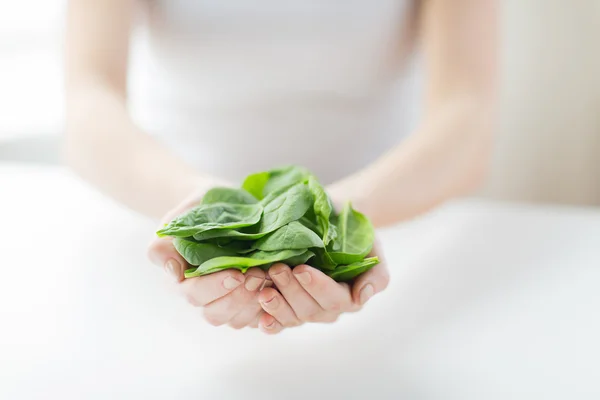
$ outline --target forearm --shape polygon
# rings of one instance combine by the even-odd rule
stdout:
[[[485,173],[490,148],[492,120],[491,105],[484,102],[467,99],[455,99],[431,110],[425,117],[421,126],[412,136],[365,169],[333,185],[330,189],[333,197],[348,198],[355,203],[356,207],[368,214],[377,226],[384,226],[408,219],[427,211],[448,199],[468,193],[480,183]]]
[[[68,90],[67,101],[67,117],[65,155],[68,163],[76,172],[104,192],[127,206],[151,217],[160,217],[194,190],[198,190],[201,186],[213,184],[210,179],[199,174],[152,138],[137,128],[129,117],[122,96],[105,85],[87,83]]]

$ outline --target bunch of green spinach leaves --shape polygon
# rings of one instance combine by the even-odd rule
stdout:
[[[245,273],[250,267],[260,267],[266,270],[274,263],[281,262],[292,266],[308,264],[322,271],[336,281],[350,281],[379,263],[378,257],[367,257],[373,247],[374,229],[367,217],[352,208],[351,203],[346,203],[339,213],[335,211],[330,198],[315,177],[306,169],[294,165],[268,171],[252,174],[246,178],[241,188],[215,188],[207,192],[200,204],[174,219],[156,233],[160,236],[171,236],[176,249],[192,267],[184,272],[186,278],[201,276],[231,268],[237,269]]]

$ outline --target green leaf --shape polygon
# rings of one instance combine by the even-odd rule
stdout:
[[[315,256],[311,262],[311,265],[316,268],[322,270],[334,270],[338,264],[331,258],[328,252],[324,249],[317,248],[312,250],[315,254]]]
[[[308,216],[308,211],[303,217],[298,220],[301,224],[315,233],[321,236],[321,232],[315,221]]]
[[[215,229],[213,230],[205,231],[194,235],[194,239],[198,241],[203,241],[212,239],[217,238],[227,238],[236,239],[242,241],[250,241],[259,239],[267,234],[266,233],[256,232],[245,232],[240,230],[226,229],[227,230],[219,229]]]
[[[266,251],[273,251],[289,249],[307,249],[317,247],[323,248],[324,246],[323,242],[318,235],[298,222],[297,221],[293,221],[260,239],[254,244],[254,248]]]
[[[306,264],[313,256],[314,258],[314,253],[308,250],[303,253],[297,256],[290,257],[290,258],[283,260],[279,261],[291,267],[294,267],[299,265]]]
[[[309,189],[305,183],[300,183],[288,188],[282,188],[269,194],[262,202],[264,209],[264,215],[260,224],[259,232],[268,233],[302,217],[312,204],[312,198]]]
[[[255,173],[248,176],[242,184],[242,188],[258,199],[261,200],[271,193],[280,189],[286,188],[302,182],[306,180],[310,174],[305,168],[291,165],[278,168],[268,171]]]
[[[263,192],[264,188],[270,177],[270,173],[268,172],[261,172],[249,175],[243,182],[242,187],[245,190],[257,199],[261,201],[264,197]]]
[[[277,191],[270,194],[260,202],[264,208],[263,216],[260,223],[250,229],[243,231],[231,229],[227,230],[216,230],[200,232],[193,235],[196,240],[201,241],[213,238],[224,237],[236,238],[240,240],[257,240],[283,226],[302,217],[311,205],[312,200],[310,192],[306,184],[300,183],[288,188],[282,188]]]
[[[249,241],[232,240],[231,238],[216,238],[203,243],[212,243],[222,248],[225,248],[233,251],[238,254],[247,254],[256,250],[251,247],[253,242]],[[192,240],[196,241],[195,239]]]
[[[269,178],[263,189],[263,194],[266,198],[269,194],[306,181],[310,175],[309,171],[304,168],[296,166],[286,166],[269,171]]]
[[[331,271],[325,271],[326,274],[333,279],[338,282],[346,282],[351,281],[363,273],[367,271],[379,263],[379,259],[376,257],[371,257],[358,262],[347,265],[342,265],[338,266],[335,270]]]
[[[313,209],[318,226],[321,232],[323,241],[325,245],[328,245],[337,235],[335,228],[330,228],[330,218],[333,208],[330,198],[314,176],[310,176],[308,180],[308,186],[314,198]]]
[[[212,204],[204,204],[196,207],[177,217],[163,228],[156,233],[160,236],[187,237],[193,236],[202,232],[214,229],[234,229],[251,226],[256,224],[260,221],[263,209],[260,204],[253,204],[249,205],[239,204],[216,203]]]
[[[306,250],[301,250],[287,250],[271,252],[257,251],[245,257],[237,257],[233,256],[217,257],[206,261],[195,269],[189,269],[185,271],[185,278],[201,276],[221,271],[227,269],[237,269],[244,273],[250,268],[287,260],[306,253]]]
[[[372,248],[375,236],[374,228],[368,219],[361,213],[353,209],[350,203],[346,203],[339,216],[333,219],[336,223],[338,236],[331,244],[328,248],[329,257],[337,264],[350,264],[361,261],[368,255]]]
[[[190,265],[197,266],[212,258],[226,256],[234,256],[238,254],[233,250],[221,247],[217,245],[209,243],[200,243],[182,238],[174,238],[173,243],[175,248]]]
[[[231,268],[244,272],[253,267],[268,269],[273,263],[283,262],[293,267],[307,262],[338,280],[351,280],[377,263],[377,258],[365,259],[374,242],[374,230],[367,218],[347,204],[339,216],[335,213],[331,201],[324,188],[310,172],[303,167],[289,166],[249,175],[245,180],[241,189],[215,188],[207,192],[201,204],[176,218],[156,233],[162,236],[173,236],[175,249],[194,267],[186,271],[185,277],[200,276]]]
[[[235,204],[254,204],[258,203],[258,200],[245,190],[241,189],[231,188],[218,187],[210,190],[204,195],[202,200],[202,204],[226,203]]]

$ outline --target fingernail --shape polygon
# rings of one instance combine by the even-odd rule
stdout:
[[[250,276],[246,278],[245,287],[248,291],[253,291],[257,290],[263,283],[263,280],[257,277]]]
[[[226,277],[223,282],[223,287],[226,289],[230,290],[234,289],[243,283],[243,282],[234,278],[230,276]]]
[[[363,304],[367,302],[374,294],[374,289],[373,285],[369,284],[367,284],[361,289],[359,299],[361,304]]]
[[[278,300],[277,296],[275,296],[269,300],[262,303],[267,309],[273,310],[277,308],[279,304],[279,300]]]
[[[180,280],[180,265],[176,260],[172,259],[169,259],[165,264],[165,270],[169,275],[169,276],[177,282]]]
[[[288,271],[284,271],[274,275],[272,274],[271,273],[271,278],[273,278],[276,284],[283,286],[287,285],[290,281],[289,273]]]
[[[310,284],[311,280],[311,276],[309,272],[304,272],[302,273],[294,274],[296,278],[302,285],[306,285]]]

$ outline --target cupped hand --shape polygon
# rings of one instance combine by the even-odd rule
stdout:
[[[171,238],[165,237],[154,239],[148,248],[148,254],[153,263],[163,268],[172,279],[179,293],[194,307],[201,307],[205,318],[210,324],[217,326],[228,324],[232,327],[238,329],[248,326],[257,327],[259,319],[263,312],[258,301],[259,290],[267,284],[264,271],[258,268],[249,269],[245,274],[233,269],[223,271],[206,276],[184,279],[184,271],[190,266],[177,251],[174,246]],[[199,191],[188,198],[178,206],[165,215],[163,223],[168,222],[178,215],[198,204],[205,191]]]
[[[358,311],[373,295],[382,291],[389,285],[389,274],[384,257],[376,245],[372,253],[380,258],[380,263],[356,279],[351,285],[344,283],[338,283],[320,271],[307,265],[298,266],[292,269],[286,265],[280,263],[272,266],[267,272],[277,288],[263,288],[258,297],[261,306],[265,313],[260,316],[259,325],[262,331],[269,334],[279,333],[283,329],[300,325],[306,322],[317,322],[328,323],[336,321],[342,313]]]

